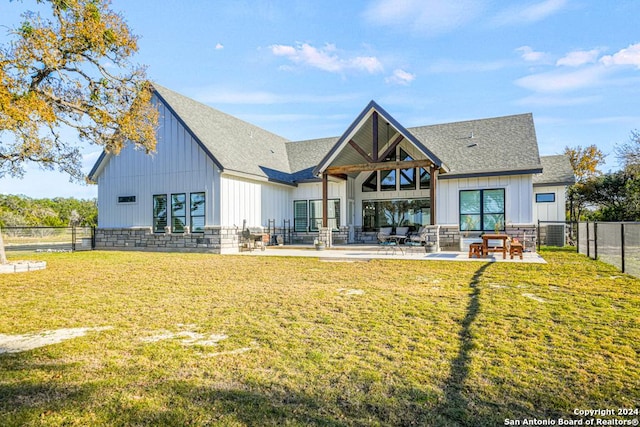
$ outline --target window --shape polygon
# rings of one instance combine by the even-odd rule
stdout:
[[[362,187],[362,192],[373,192],[377,191],[377,172],[374,172],[363,182]]]
[[[205,225],[205,192],[199,192],[197,193],[190,193],[190,228],[192,233],[203,233]]]
[[[120,204],[135,203],[136,201],[136,196],[119,196],[118,199],[118,203]]]
[[[460,231],[490,231],[495,230],[496,226],[503,231],[505,223],[505,189],[489,189],[487,190],[466,190],[460,191]]]
[[[400,169],[399,172],[400,190],[416,190],[416,182],[415,178],[416,174],[416,168],[412,168],[410,169]],[[399,149],[400,157],[400,161],[410,161],[415,160],[401,148]]]
[[[428,189],[430,188],[431,176],[429,171],[425,168],[419,168],[420,178],[420,189]]]
[[[167,195],[153,195],[153,231],[156,233],[164,233],[167,225]]]
[[[309,200],[309,215],[310,231],[318,231],[322,224],[322,200]],[[328,226],[333,230],[338,230],[340,225],[340,199],[330,199],[328,202],[327,214],[328,222]]]
[[[171,229],[172,233],[183,233],[186,222],[186,193],[181,193],[179,194],[171,194],[171,215],[172,227]]]
[[[294,202],[294,232],[304,232],[308,231],[308,205],[306,200],[298,200]]]
[[[375,200],[363,201],[363,231],[375,231],[382,227],[389,227],[408,226],[417,229],[422,226],[430,224],[431,220],[430,213],[430,199],[415,199],[403,200]]]
[[[536,203],[548,203],[555,202],[555,193],[536,193]]]
[[[386,170],[380,172],[380,191],[396,191],[396,169],[392,170]]]

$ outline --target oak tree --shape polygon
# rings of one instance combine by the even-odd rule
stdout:
[[[22,14],[22,24],[9,29],[9,43],[0,46],[0,176],[23,176],[26,163],[35,163],[46,169],[58,169],[69,174],[73,179],[82,179],[80,147],[87,143],[101,146],[109,152],[117,153],[129,142],[149,152],[155,150],[158,113],[151,103],[151,85],[147,79],[145,69],[132,63],[132,58],[138,49],[138,38],[132,33],[121,15],[111,10],[109,0],[36,0],[36,11],[28,11]],[[4,252],[0,249],[0,263]],[[69,131],[75,137],[69,138]]]

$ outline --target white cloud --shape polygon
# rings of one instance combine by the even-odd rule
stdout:
[[[586,64],[595,63],[600,52],[597,48],[589,51],[577,51],[571,52],[567,54],[556,62],[556,65],[561,66],[578,67]]]
[[[220,43],[217,43],[215,46],[215,50],[220,50],[224,49],[224,45]]]
[[[595,86],[601,84],[605,76],[606,72],[602,67],[592,66],[571,72],[553,70],[554,71],[531,75],[519,79],[514,82],[519,86],[537,92],[547,93],[571,91]]]
[[[387,26],[399,29],[407,29],[412,32],[430,35],[436,35],[450,32],[474,20],[480,13],[484,7],[484,2],[479,0],[458,0],[454,1],[444,0],[406,0],[402,1],[392,0],[375,0],[367,9],[364,14],[366,20],[376,25]]]
[[[548,55],[543,52],[534,51],[531,47],[527,46],[522,46],[518,48],[517,47],[516,52],[519,52],[522,58],[523,59],[528,62],[538,62],[543,61],[546,57]]]
[[[622,49],[613,55],[609,55],[603,56],[599,61],[606,66],[625,65],[632,65],[639,69],[640,69],[640,43],[636,43],[629,46],[628,48]]]
[[[510,7],[499,14],[493,19],[494,24],[499,25],[507,25],[531,23],[540,21],[560,11],[568,4],[568,0],[546,0],[533,3],[528,6],[524,7],[520,5]]]
[[[392,84],[404,85],[408,85],[417,77],[413,74],[401,69],[395,69],[392,75],[386,78],[385,82]]]
[[[317,48],[306,43],[303,43],[296,46],[282,45],[274,45],[270,46],[271,51],[274,55],[284,57],[296,64],[320,69],[328,72],[339,73],[350,70],[361,71],[365,71],[371,74],[379,73],[383,71],[383,65],[375,56],[368,56],[343,57],[334,44],[327,44],[322,48]]]

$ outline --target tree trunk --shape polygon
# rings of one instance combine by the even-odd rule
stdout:
[[[0,227],[0,264],[8,264],[8,260],[7,260],[5,252],[4,243],[2,235],[2,230]]]

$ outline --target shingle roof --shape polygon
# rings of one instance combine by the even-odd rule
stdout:
[[[286,147],[286,139],[213,108],[156,84],[153,85],[157,93],[184,123],[211,154],[224,170],[236,171],[269,178],[270,171],[282,172],[286,174],[290,173],[289,164]]]
[[[313,174],[313,170],[324,157],[338,141],[338,137],[326,138],[287,143],[286,146],[289,160],[290,170],[296,174],[294,178],[295,182],[317,178]]]
[[[407,129],[413,134],[426,146],[438,155],[451,171],[440,178],[457,177],[464,175],[482,175],[490,173],[507,173],[519,171],[523,173],[540,170],[542,166],[540,162],[533,118],[531,114],[523,114],[508,116],[418,127]]]
[[[315,178],[313,171],[338,142],[341,137],[335,137],[293,142],[159,85],[154,84],[158,96],[193,135],[222,170],[250,174],[276,181],[290,184]],[[522,114],[510,116],[417,127],[406,129],[418,142],[439,157],[449,170],[441,178],[495,174],[534,173],[542,171],[532,114]],[[558,159],[544,166],[550,170],[534,178],[535,183],[549,182],[556,179],[566,183],[570,179],[566,165]],[[110,156],[101,156],[91,172],[92,177],[100,163],[108,160]]]
[[[543,168],[543,173],[533,175],[533,182],[534,186],[551,185],[571,185],[575,183],[575,176],[570,162],[568,157],[564,155],[555,155],[551,156],[544,156],[540,158]]]

